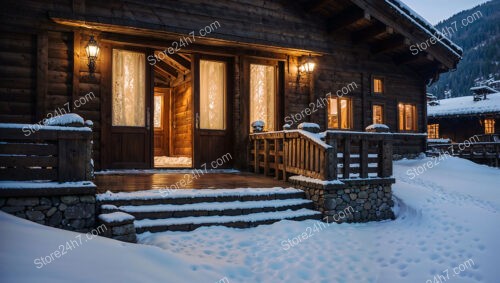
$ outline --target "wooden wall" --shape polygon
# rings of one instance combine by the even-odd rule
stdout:
[[[36,35],[31,33],[11,32],[0,32],[0,60],[1,64],[0,69],[0,122],[30,123],[35,121],[36,97],[36,61],[37,39]]]
[[[172,134],[173,142],[173,154],[176,156],[192,156],[193,134],[192,130],[193,126],[192,115],[193,117],[192,100],[192,92],[191,81],[186,81],[174,87],[172,91],[173,105],[173,136]]]

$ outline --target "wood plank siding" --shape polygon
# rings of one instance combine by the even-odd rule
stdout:
[[[180,156],[192,156],[194,141],[193,79],[188,74],[191,62],[187,58],[195,53],[228,57],[231,65],[230,104],[232,150],[236,153],[233,166],[244,169],[248,167],[249,116],[248,109],[248,87],[249,75],[246,70],[249,60],[265,60],[275,62],[278,70],[278,125],[283,125],[285,117],[299,113],[330,93],[334,95],[345,86],[354,83],[357,87],[342,96],[352,99],[352,122],[350,130],[362,131],[372,123],[372,106],[376,104],[384,106],[384,122],[394,132],[398,132],[398,102],[416,105],[417,126],[414,132],[421,133],[426,132],[426,85],[430,79],[449,69],[457,59],[441,47],[435,49],[435,54],[407,61],[408,40],[413,43],[424,41],[426,36],[420,32],[411,33],[407,22],[381,3],[367,0],[317,1],[241,0],[203,1],[194,0],[172,1],[103,1],[97,0],[75,1],[24,0],[5,2],[0,17],[0,122],[34,123],[68,104],[72,111],[93,122],[93,152],[96,169],[103,169],[113,162],[102,153],[113,144],[105,134],[111,127],[111,50],[117,46],[140,49],[147,55],[172,47],[174,43],[194,33],[194,41],[180,48],[181,54],[176,53],[170,59],[175,68],[162,74],[177,85],[170,86],[173,111],[171,153]],[[92,34],[102,48],[94,74],[89,74],[85,47]],[[318,123],[323,130],[327,128],[327,106],[322,108],[300,121]],[[299,73],[298,67],[309,54],[315,59],[317,68],[311,75]],[[374,76],[384,78],[384,93],[379,95],[372,94],[372,80]],[[425,143],[416,142],[408,149],[415,152],[424,150]],[[149,76],[152,86],[161,86],[161,79]],[[162,71],[146,63],[149,72]],[[342,12],[349,16],[335,20]],[[395,153],[399,143],[394,139]],[[87,101],[77,106],[74,101]]]

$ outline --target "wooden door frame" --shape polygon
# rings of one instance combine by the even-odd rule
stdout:
[[[226,134],[221,132],[226,132],[229,134],[228,138],[230,139],[229,144],[233,144],[233,111],[234,89],[234,55],[217,55],[202,53],[193,53],[191,58],[192,86],[192,93],[193,97],[192,102],[193,111],[192,115],[193,127],[192,167],[195,168],[200,164],[201,164],[200,155],[197,151],[201,149],[201,142],[200,135],[202,131],[210,135],[224,135]],[[226,85],[225,118],[226,130],[200,130],[197,126],[197,121],[196,116],[199,112],[200,102],[200,84],[199,60],[211,60],[226,63]],[[232,153],[235,151],[231,149],[230,152]]]
[[[101,160],[101,168],[106,169],[111,168],[113,162],[111,159],[111,151],[106,150],[110,145],[113,128],[127,129],[133,132],[140,129],[133,129],[136,127],[124,127],[120,126],[116,127],[112,127],[112,75],[113,49],[117,49],[144,53],[145,58],[155,53],[153,49],[108,42],[104,42],[101,47],[101,59],[104,63],[101,64],[102,68],[101,75],[101,97],[102,101],[101,116],[102,125],[101,128],[101,144],[100,148]],[[154,84],[153,67],[145,61],[145,120],[146,124],[145,127],[148,131],[147,135],[149,146],[144,147],[144,155],[149,168],[153,168],[154,164],[153,155],[154,157],[154,134],[153,115],[151,115],[151,107],[154,97]],[[123,165],[127,168],[127,163]],[[133,167],[137,166],[129,164]]]

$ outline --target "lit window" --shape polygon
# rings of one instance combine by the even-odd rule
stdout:
[[[136,52],[115,49],[113,50],[112,71],[112,126],[124,126],[141,127],[145,126],[145,54]]]
[[[163,116],[164,100],[164,96],[162,95],[155,95],[154,98],[154,127],[157,129],[163,129]]]
[[[416,131],[417,129],[416,110],[416,106],[412,104],[407,104],[399,103],[398,107],[399,117],[399,130],[402,131]]]
[[[373,124],[382,124],[384,123],[383,114],[383,106],[379,105],[373,105]]]
[[[428,138],[431,139],[438,139],[439,137],[439,124],[429,124],[427,127],[428,134]]]
[[[382,94],[384,91],[384,82],[382,78],[374,78],[373,81],[373,92],[377,94]]]
[[[351,102],[349,98],[329,98],[328,115],[328,128],[339,129],[351,129]]]
[[[226,126],[225,124],[226,94],[226,64],[223,62],[200,60],[200,129],[220,130],[224,130]]]
[[[485,134],[494,134],[495,132],[495,119],[486,119],[484,120]]]
[[[274,66],[266,65],[250,64],[250,124],[256,121],[263,121],[265,124],[264,131],[271,131],[275,130],[275,112],[276,90],[276,74]]]

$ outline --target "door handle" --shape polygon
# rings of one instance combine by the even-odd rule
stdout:
[[[200,117],[199,113],[196,113],[195,118],[195,123],[196,129],[199,129],[199,124],[200,120],[199,122]]]

